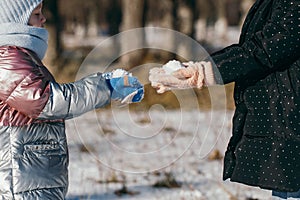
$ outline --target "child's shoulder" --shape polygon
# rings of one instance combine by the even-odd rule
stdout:
[[[25,67],[31,67],[35,65],[42,65],[42,62],[38,58],[34,52],[25,48],[16,46],[1,46],[0,49],[0,62],[4,61],[7,65],[8,63],[13,66],[21,64]]]
[[[37,65],[37,63],[27,50],[23,48],[14,46],[1,46],[0,49],[0,71],[7,73],[5,74],[13,73],[17,75],[18,74],[28,75],[28,74],[33,72]]]
[[[15,60],[16,61],[20,60],[21,59],[25,59],[30,57],[30,55],[28,54],[26,49],[21,47],[15,46],[1,46],[0,49],[0,57],[6,59],[10,59],[10,58]]]

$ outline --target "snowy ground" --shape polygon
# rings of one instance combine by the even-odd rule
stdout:
[[[271,192],[222,180],[222,157],[230,136],[232,112],[228,111],[201,112],[196,110],[192,111],[171,111],[159,109],[151,109],[146,112],[129,112],[127,108],[114,107],[111,109],[88,113],[78,118],[67,122],[67,132],[69,139],[70,161],[70,180],[68,200],[90,199],[109,200],[117,199],[140,200],[221,200],[232,200],[269,199]],[[220,155],[211,156],[220,151]]]

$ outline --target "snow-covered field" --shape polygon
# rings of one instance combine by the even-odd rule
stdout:
[[[232,111],[217,111],[207,112],[196,110],[191,111],[158,109],[154,108],[146,112],[129,112],[128,108],[113,107],[109,109],[105,109],[95,112],[91,112],[67,122],[67,132],[69,140],[70,161],[69,172],[69,187],[68,200],[90,199],[109,200],[117,199],[140,200],[238,200],[258,199],[263,200],[270,198],[270,192],[264,190],[222,180],[223,155],[231,133],[231,125]]]

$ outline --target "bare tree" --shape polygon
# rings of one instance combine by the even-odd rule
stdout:
[[[44,5],[45,3],[45,11],[47,20],[46,27],[49,32],[49,45],[47,53],[44,62],[49,66],[51,71],[54,72],[57,70],[55,66],[57,65],[57,60],[59,60],[61,52],[62,52],[61,37],[61,26],[58,5],[58,0],[45,0]]]
[[[104,12],[105,12],[105,20],[108,24],[108,31],[109,35],[114,35],[120,32],[120,27],[122,20],[122,15],[121,0],[108,0],[109,2]]]
[[[174,4],[174,0],[166,0],[158,2],[151,0],[144,1],[146,5],[145,20],[145,27],[156,27],[168,29],[173,30],[175,29],[175,22],[174,13],[175,9]],[[166,49],[170,49],[174,50],[175,48],[174,34],[170,32],[164,31],[158,32],[153,33],[148,33],[146,42],[153,44],[155,46],[161,47]],[[152,58],[158,61],[165,61],[170,59],[174,57],[173,53],[159,49],[152,49],[148,51]]]
[[[143,46],[144,42],[144,36],[143,32],[134,32],[136,33],[131,35],[129,34],[122,34],[121,42],[121,50],[124,54],[120,59],[122,64],[125,69],[129,69],[132,68],[141,63],[141,58],[142,58],[144,54],[144,50],[138,50],[131,52],[129,52],[133,49]],[[132,29],[139,28],[143,27],[143,18],[144,4],[144,0],[122,0],[122,13],[123,13],[121,29],[123,31],[131,30]]]
[[[195,2],[190,0],[176,0],[176,26],[175,26],[178,31],[188,36],[193,37],[194,35],[194,22],[195,18],[194,13]],[[187,60],[191,60],[193,57],[193,51],[192,46],[189,42],[185,41],[176,41],[177,47],[177,51],[179,55]]]
[[[200,41],[205,41],[207,40],[208,32],[208,25],[210,24],[214,24],[213,27],[214,31],[213,32],[216,37],[225,39],[226,37],[227,26],[226,9],[226,5],[228,0],[215,0],[211,1],[203,0],[196,0],[196,9],[195,11],[197,15],[196,19],[197,18],[195,26],[196,28],[196,39]]]

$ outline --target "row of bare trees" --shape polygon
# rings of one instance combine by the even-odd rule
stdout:
[[[78,0],[45,0],[45,8],[47,19],[47,27],[51,35],[49,50],[47,54],[47,62],[55,66],[63,50],[61,36],[63,32],[66,33],[81,35],[83,37],[95,36],[102,34],[114,35],[122,31],[147,26],[153,26],[167,28],[181,32],[201,42],[206,40],[208,26],[213,26],[218,38],[226,38],[227,25],[238,25],[240,24],[244,14],[251,4],[253,0],[166,0],[159,1],[151,0],[90,0],[86,1]],[[132,67],[140,61],[142,52],[122,57],[122,62],[126,63],[126,66]],[[143,36],[134,38],[136,42],[143,42]],[[129,44],[123,42],[120,48],[127,49]]]

